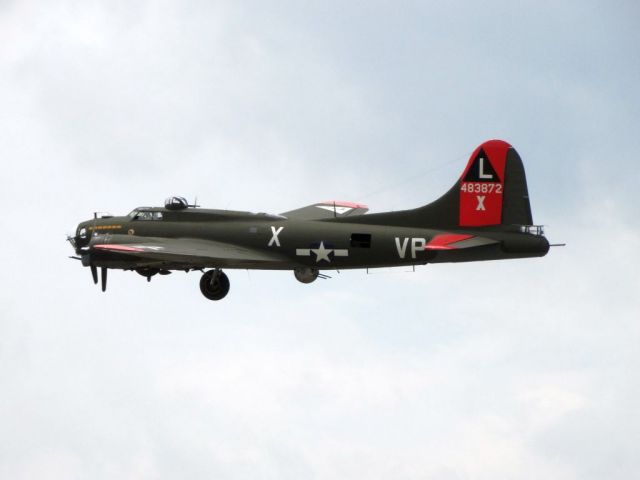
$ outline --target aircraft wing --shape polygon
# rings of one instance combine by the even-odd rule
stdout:
[[[136,266],[164,266],[171,268],[239,267],[260,266],[264,268],[282,262],[286,259],[276,252],[267,252],[218,241],[200,239],[180,238],[142,237],[132,235],[119,235],[102,235],[93,238],[90,245],[90,251],[137,258]]]
[[[286,212],[281,214],[291,220],[319,220],[333,218],[339,218],[364,214],[368,211],[368,207],[362,204],[350,202],[336,201],[325,201]]]

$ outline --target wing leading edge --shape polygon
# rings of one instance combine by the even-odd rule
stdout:
[[[180,238],[139,237],[128,235],[95,236],[89,248],[93,251],[138,258],[136,265],[141,266],[178,265],[182,268],[192,267],[197,268],[230,266],[239,267],[258,265],[262,266],[275,265],[287,260],[275,252],[265,252],[240,246],[212,240]]]

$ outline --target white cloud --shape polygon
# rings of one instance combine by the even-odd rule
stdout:
[[[639,468],[633,449],[640,425],[635,409],[638,393],[639,239],[634,207],[636,93],[623,88],[639,72],[626,53],[638,40],[629,18],[585,6],[575,23],[573,6],[497,6],[492,10],[415,5],[405,7],[313,6],[215,3],[15,3],[4,4],[0,18],[0,149],[3,159],[1,228],[4,267],[0,284],[0,476],[10,478],[211,478],[419,478],[631,478]],[[427,203],[452,184],[473,145],[489,136],[504,136],[520,150],[526,164],[536,221],[547,223],[550,239],[569,243],[543,259],[498,263],[427,266],[413,273],[371,275],[348,271],[309,286],[299,285],[290,273],[230,272],[232,291],[219,305],[201,299],[196,276],[177,273],[148,283],[133,273],[112,272],[108,294],[100,294],[70,254],[63,235],[96,209],[123,213],[140,203],[156,203],[169,194],[199,195],[205,205],[278,212],[327,197],[363,196],[377,210]],[[599,70],[589,64],[593,51],[604,64]]]

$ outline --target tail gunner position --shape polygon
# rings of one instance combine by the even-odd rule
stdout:
[[[533,224],[523,163],[515,149],[502,140],[489,140],[475,149],[461,176],[450,190],[433,203],[410,210],[369,214],[365,204],[328,201],[275,215],[270,214],[196,208],[181,197],[168,198],[164,207],[141,207],[122,217],[103,216],[79,223],[74,237],[68,238],[83,266],[90,267],[94,282],[98,284],[98,267],[101,273],[102,291],[106,289],[108,269],[133,270],[150,280],[156,274],[165,275],[174,270],[203,271],[199,286],[206,299],[217,300],[224,298],[229,290],[229,279],[222,269],[292,270],[297,280],[308,283],[325,276],[320,271],[522,258],[544,256],[550,248],[541,227]]]

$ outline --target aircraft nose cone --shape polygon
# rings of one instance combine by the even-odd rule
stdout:
[[[87,226],[83,223],[80,223],[76,229],[76,233],[74,237],[70,238],[70,241],[75,248],[77,253],[80,254],[82,253],[82,248],[88,246],[91,237],[90,232]]]

